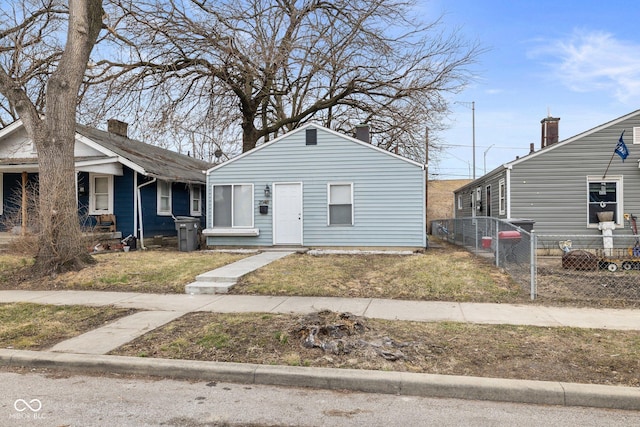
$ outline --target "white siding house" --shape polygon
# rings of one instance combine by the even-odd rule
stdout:
[[[207,227],[203,232],[209,246],[275,246],[279,245],[317,247],[399,247],[422,248],[426,247],[425,198],[425,167],[418,163],[378,148],[368,143],[311,123],[208,170],[207,175],[208,212]]]

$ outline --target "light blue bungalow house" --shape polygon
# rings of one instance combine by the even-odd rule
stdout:
[[[109,119],[107,132],[82,125],[76,125],[74,156],[77,179],[77,200],[80,220],[87,229],[94,230],[99,219],[108,218],[108,222],[100,224],[114,239],[134,235],[143,246],[145,237],[160,236],[173,236],[177,234],[174,218],[180,216],[197,217],[204,227],[205,219],[205,171],[211,167],[210,163],[129,138],[127,134],[127,123]],[[17,223],[11,218],[16,216],[21,227],[20,198],[15,195],[22,194],[22,189],[36,185],[38,180],[38,155],[20,120],[0,130],[0,230]],[[33,216],[26,222],[30,227],[37,218]]]
[[[215,167],[207,170],[207,227],[203,232],[208,246],[261,247],[275,246],[397,248],[426,248],[425,194],[426,180],[426,166],[369,144],[368,128],[363,132],[359,129],[357,139],[314,124],[308,124]]]

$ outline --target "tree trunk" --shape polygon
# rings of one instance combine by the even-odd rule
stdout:
[[[90,54],[94,46],[102,25],[102,0],[69,0],[69,25],[65,49],[57,68],[52,74],[47,82],[46,105],[46,115],[44,120],[31,116],[28,127],[38,152],[39,174],[39,204],[40,230],[38,250],[34,266],[36,273],[45,274],[80,269],[92,260],[83,241],[78,216],[78,208],[76,198],[76,177],[74,156],[77,96]]]
[[[83,241],[78,216],[78,210],[76,198],[76,174],[74,166],[74,156],[75,120],[72,119],[70,127],[67,120],[58,121],[56,126],[46,135],[41,136],[45,142],[38,145],[39,173],[39,203],[38,210],[40,222],[40,230],[38,242],[38,248],[34,269],[41,274],[46,274],[80,269],[92,261]],[[54,119],[49,116],[47,120]]]
[[[246,152],[256,147],[256,144],[259,137],[258,131],[254,125],[252,121],[244,120],[242,125],[243,135],[243,142],[242,153]]]

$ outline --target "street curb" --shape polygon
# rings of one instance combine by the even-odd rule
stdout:
[[[206,381],[216,381],[248,384],[305,387],[324,389],[428,397],[449,398],[566,406],[578,406],[630,410],[640,410],[640,388],[570,383],[504,379],[348,369],[295,367],[283,366],[146,358],[123,356],[111,356],[0,349],[0,365],[15,367],[32,367],[60,369],[79,372],[129,374]]]

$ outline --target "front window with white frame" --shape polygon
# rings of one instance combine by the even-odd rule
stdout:
[[[499,214],[501,215],[505,215],[506,213],[506,189],[505,180],[500,178],[499,183]]]
[[[213,185],[213,228],[249,228],[253,227],[254,220],[253,195],[253,184],[231,184],[227,185]]]
[[[112,214],[113,212],[113,175],[104,175],[90,174],[89,181],[89,215]]]
[[[157,215],[172,215],[172,186],[171,182],[158,180],[157,183]]]
[[[587,177],[587,227],[595,227],[603,220],[614,221],[617,225],[622,226],[623,211],[622,200],[622,186],[623,180],[622,176],[616,176],[612,177]],[[607,219],[606,215],[610,215],[611,219]]]
[[[202,200],[202,193],[200,185],[190,185],[190,216],[200,216],[202,212],[201,208]]]
[[[328,183],[328,225],[353,225],[353,183]]]

